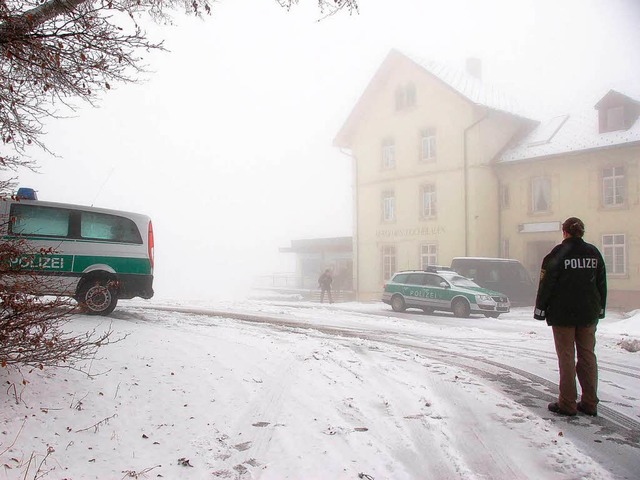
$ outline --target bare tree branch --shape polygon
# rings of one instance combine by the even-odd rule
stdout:
[[[45,119],[57,117],[55,105],[60,104],[73,108],[73,100],[92,103],[99,94],[110,89],[115,82],[136,82],[144,68],[142,55],[150,51],[164,49],[162,43],[149,40],[137,21],[146,16],[157,21],[171,21],[168,12],[182,9],[188,14],[199,16],[211,13],[210,0],[0,0],[0,141],[0,162],[11,157],[6,148],[21,154],[27,146],[33,144],[46,149],[41,138]],[[324,17],[343,10],[357,12],[357,0],[318,0],[318,8]],[[300,0],[275,0],[286,9],[298,4]],[[6,147],[3,153],[2,144]]]

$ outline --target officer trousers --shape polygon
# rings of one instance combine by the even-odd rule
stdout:
[[[596,337],[595,339],[596,325],[585,327],[568,327],[552,326],[556,351],[558,358],[560,378],[559,383],[559,394],[558,403],[561,409],[568,412],[576,412],[577,399],[576,374],[582,390],[581,403],[587,411],[596,411],[599,400],[597,395],[598,372],[595,351]]]

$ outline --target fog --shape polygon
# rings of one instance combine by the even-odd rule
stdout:
[[[484,0],[453,0],[445,4],[415,0],[360,0],[360,15],[341,14],[318,21],[317,1],[308,0],[288,13],[273,0],[226,1],[213,3],[212,16],[203,21],[176,15],[174,26],[147,26],[152,39],[164,39],[169,52],[156,52],[146,57],[149,72],[138,85],[117,85],[102,98],[96,108],[83,105],[72,117],[48,122],[44,141],[56,156],[37,151],[28,152],[40,163],[40,173],[21,172],[19,184],[36,188],[40,199],[98,206],[146,213],[153,218],[156,241],[155,291],[158,298],[215,298],[242,294],[256,275],[292,269],[291,259],[277,251],[293,239],[352,235],[352,159],[332,146],[332,140],[391,47],[462,69],[468,56],[482,59],[483,78],[521,100],[529,114],[539,117],[592,106],[609,88],[639,89],[640,2],[636,0]]]

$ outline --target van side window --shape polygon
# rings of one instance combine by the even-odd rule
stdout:
[[[35,236],[67,237],[69,233],[69,223],[70,211],[65,209],[37,206],[17,203],[12,205],[10,214],[12,219],[9,229],[12,234]]]
[[[485,280],[488,282],[498,282],[499,280],[499,273],[497,269],[490,269],[487,274],[487,278]]]
[[[83,239],[88,239],[103,240],[128,243],[142,244],[142,239],[136,225],[132,220],[122,217],[107,214],[88,212],[81,212],[80,229],[80,234]]]
[[[477,279],[478,277],[478,270],[475,268],[468,268],[466,269],[461,269],[461,274],[466,277],[470,279]]]
[[[532,282],[528,273],[524,267],[520,266],[518,267],[515,273],[516,277],[517,275],[517,280],[515,281],[518,281],[522,283],[531,284]]]

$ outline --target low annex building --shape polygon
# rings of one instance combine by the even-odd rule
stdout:
[[[599,102],[582,113],[561,115],[542,122],[524,115],[504,95],[480,81],[480,62],[470,59],[465,73],[431,62],[424,62],[392,49],[382,63],[335,138],[334,145],[350,151],[354,164],[354,287],[360,300],[379,299],[384,283],[397,270],[422,268],[432,264],[448,265],[457,256],[505,257],[519,259],[536,279],[543,256],[562,239],[559,225],[568,216],[578,216],[586,222],[586,240],[600,247],[607,264],[611,306],[640,307],[640,193],[640,93],[609,91]]]

